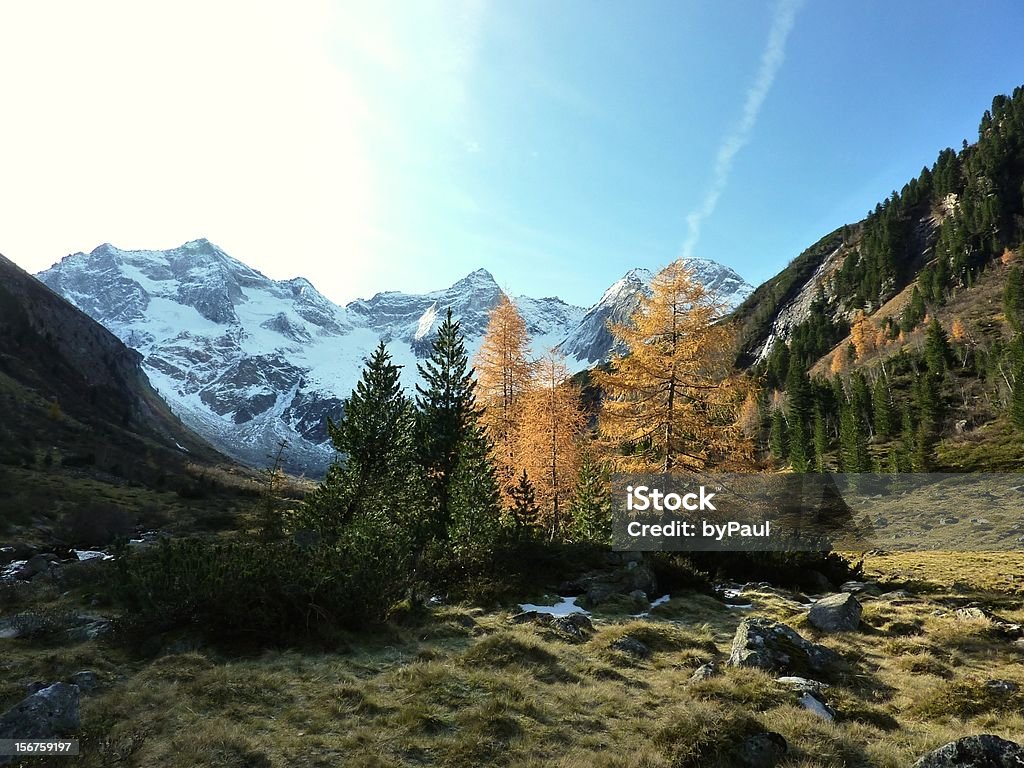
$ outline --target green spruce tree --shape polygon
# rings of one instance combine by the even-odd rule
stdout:
[[[415,417],[411,401],[405,394],[399,380],[400,370],[381,343],[367,360],[360,379],[352,393],[342,404],[342,415],[339,421],[328,420],[328,434],[341,459],[330,467],[323,483],[307,498],[306,511],[299,517],[302,527],[317,530],[324,538],[334,538],[357,517],[373,512],[401,519],[407,528],[415,527],[419,521],[408,519],[423,509],[425,498],[414,442]]]
[[[603,466],[586,453],[581,464],[579,478],[570,504],[573,538],[578,541],[585,541],[605,545],[610,544],[612,531],[612,500],[607,466]]]
[[[779,462],[785,461],[788,454],[787,449],[787,432],[783,412],[781,408],[776,407],[772,408],[770,425],[769,440],[769,447],[773,458]]]
[[[1006,318],[1011,328],[1016,332],[1024,331],[1024,270],[1019,266],[1013,266],[1008,275],[1004,290],[1004,307]]]
[[[484,436],[479,426],[480,411],[475,402],[475,384],[459,322],[453,319],[450,307],[433,343],[429,358],[417,368],[425,384],[416,386],[417,441],[420,461],[427,477],[434,508],[431,524],[432,534],[439,539],[447,539],[452,519],[451,501],[453,481],[458,463],[480,453],[480,445],[466,449],[465,443],[475,441],[484,442]]]
[[[536,502],[534,487],[528,476],[527,471],[523,470],[514,486],[509,489],[509,494],[512,502],[510,510],[516,529],[529,535],[534,534],[539,525],[539,508]]]
[[[823,414],[823,410],[820,403],[816,403],[814,408],[813,427],[814,459],[814,471],[818,473],[822,473],[826,471],[827,466],[828,438],[825,419]]]
[[[798,356],[791,355],[786,390],[788,399],[787,408],[789,459],[794,471],[805,472],[809,469],[811,460],[808,430],[808,424],[811,413],[811,387],[810,382]]]
[[[948,368],[952,357],[952,352],[947,335],[936,317],[932,317],[926,332],[925,351],[925,360],[931,377],[941,379]]]
[[[863,422],[851,404],[842,408],[840,420],[840,442],[842,469],[844,473],[858,473],[870,471],[871,464]]]
[[[894,427],[893,423],[894,419],[893,408],[887,380],[883,372],[876,381],[873,388],[872,401],[874,412],[874,424],[876,436],[883,440],[887,439],[892,435]]]

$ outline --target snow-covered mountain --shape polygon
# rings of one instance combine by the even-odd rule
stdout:
[[[386,292],[341,307],[332,303],[303,278],[275,281],[233,258],[206,240],[197,240],[167,251],[124,251],[106,243],[89,253],[72,254],[37,277],[143,354],[145,370],[153,384],[183,421],[221,450],[251,464],[263,464],[280,438],[289,440],[290,469],[320,474],[334,454],[326,435],[326,416],[338,418],[342,400],[356,383],[365,356],[383,339],[410,387],[416,379],[416,361],[427,354],[437,326],[449,307],[461,321],[470,353],[477,351],[501,291],[490,272],[478,269],[446,289],[424,294]],[[633,270],[614,284],[590,310],[569,305],[557,298],[514,298],[528,326],[535,354],[557,347],[566,357],[570,370],[579,370],[608,357],[612,342],[606,322],[627,320],[654,275],[646,270]],[[710,261],[692,260],[697,276],[734,306],[752,290],[734,271]]]
[[[594,364],[607,358],[613,347],[613,340],[608,327],[609,323],[625,323],[637,309],[641,296],[650,296],[650,285],[656,274],[649,270],[638,268],[630,271],[608,288],[598,302],[589,309],[578,326],[558,345],[558,350],[568,358]],[[685,263],[693,273],[695,280],[717,294],[722,303],[730,309],[739,305],[754,290],[734,270],[710,260],[691,258]]]

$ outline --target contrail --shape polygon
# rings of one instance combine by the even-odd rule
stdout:
[[[784,58],[787,40],[793,26],[796,14],[803,0],[780,0],[775,12],[768,41],[762,55],[756,79],[747,92],[741,120],[719,147],[714,166],[712,182],[700,206],[689,213],[686,218],[689,230],[683,249],[683,255],[686,259],[691,257],[699,239],[702,222],[712,215],[728,181],[736,155],[748,142],[764,102],[775,80]]]

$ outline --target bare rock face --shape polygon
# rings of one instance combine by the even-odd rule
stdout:
[[[825,632],[831,632],[852,631],[858,628],[862,611],[862,607],[860,603],[852,594],[844,592],[825,597],[817,601],[809,610],[808,618],[813,627]]]
[[[748,618],[741,622],[734,637],[728,662],[728,666],[756,668],[791,675],[798,675],[811,673],[826,674],[832,671],[839,659],[836,653],[825,647],[808,641],[787,625],[765,618]]]
[[[0,717],[0,739],[46,739],[74,733],[80,727],[79,686],[62,683],[56,683],[31,694]],[[0,756],[0,766],[10,762],[12,758]]]
[[[946,744],[923,756],[915,763],[913,768],[1020,768],[1024,763],[1024,746],[993,735],[976,735],[962,738]]]

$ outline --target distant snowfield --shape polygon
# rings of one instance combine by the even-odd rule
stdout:
[[[204,239],[165,251],[125,251],[105,243],[91,252],[71,255],[37,276],[142,354],[144,370],[157,391],[186,424],[224,452],[249,464],[264,465],[280,439],[288,440],[289,469],[319,475],[335,456],[326,434],[326,418],[340,416],[341,400],[351,392],[371,351],[382,341],[401,370],[402,383],[411,389],[419,380],[417,365],[429,351],[430,342],[449,308],[461,322],[471,360],[480,347],[490,314],[503,292],[489,272],[478,269],[448,288],[420,295],[388,292],[342,306],[332,303],[303,278],[275,282],[230,256]],[[527,325],[533,353],[539,357],[554,348],[564,355],[569,372],[575,373],[608,356],[610,346],[606,323],[628,316],[654,276],[648,270],[633,270],[613,285],[591,309],[569,305],[557,298],[516,297],[512,299]],[[691,260],[699,280],[721,290],[727,301],[736,304],[752,290],[735,272],[710,261]]]

